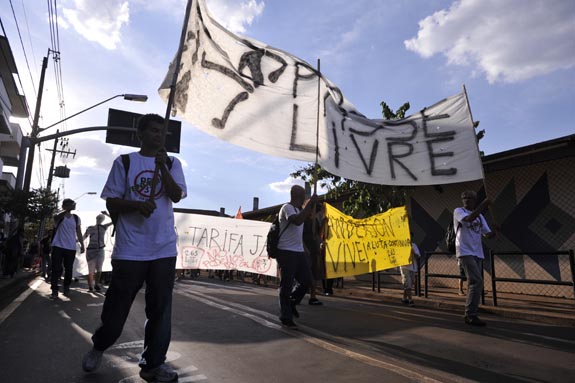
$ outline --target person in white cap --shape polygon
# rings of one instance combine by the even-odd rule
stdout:
[[[96,217],[96,225],[90,226],[87,228],[83,236],[83,240],[90,239],[86,251],[86,258],[88,266],[88,283],[90,292],[101,290],[100,282],[103,264],[105,257],[105,239],[106,231],[113,222],[102,224],[108,214],[105,210]]]

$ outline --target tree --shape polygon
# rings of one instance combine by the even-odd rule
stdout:
[[[6,198],[0,199],[0,210],[2,213],[9,214],[21,224],[26,222],[26,238],[33,238],[41,221],[52,216],[57,207],[58,201],[57,193],[51,191],[45,188],[33,189],[28,192],[22,191],[16,191]]]

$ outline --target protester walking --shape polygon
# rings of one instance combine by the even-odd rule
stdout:
[[[416,244],[413,241],[411,244],[411,252],[410,256],[411,262],[409,265],[400,266],[400,272],[402,281],[403,289],[403,296],[401,301],[402,303],[412,307],[415,305],[412,296],[412,290],[414,286],[415,277],[418,270],[420,256],[420,251]]]
[[[46,230],[43,237],[40,242],[39,251],[40,249],[41,263],[41,275],[46,281],[50,281],[51,271],[51,242],[53,230]]]
[[[313,195],[302,210],[302,206],[305,200],[305,191],[303,187],[296,185],[291,188],[290,195],[290,202],[282,206],[279,213],[279,222],[281,235],[279,239],[277,261],[279,265],[281,279],[279,293],[280,311],[280,320],[283,325],[289,328],[298,328],[292,319],[299,316],[296,306],[301,302],[312,282],[311,270],[306,256],[304,252],[303,237],[303,223],[309,216],[314,208],[317,201],[317,195]],[[298,283],[294,289],[294,281]]]
[[[116,234],[112,257],[112,278],[106,296],[101,317],[101,324],[92,337],[93,347],[84,357],[82,367],[87,372],[92,372],[99,367],[104,351],[114,344],[121,334],[134,299],[145,282],[146,289],[145,295],[146,313],[144,348],[140,362],[140,377],[147,381],[171,382],[178,380],[178,375],[165,361],[171,338],[171,313],[177,251],[177,241],[172,203],[176,203],[186,196],[186,185],[181,163],[177,158],[168,156],[163,146],[166,134],[163,117],[155,114],[147,114],[140,118],[137,125],[137,133],[141,143],[140,151],[116,158],[101,195],[106,201],[107,207],[115,221]],[[152,188],[155,166],[160,170],[156,188]]]
[[[90,292],[101,290],[100,280],[105,256],[105,237],[108,227],[112,225],[112,221],[105,224],[102,224],[108,214],[105,210],[96,216],[96,225],[90,226],[87,228],[83,236],[83,240],[90,239],[86,251],[86,258],[88,266],[88,283]]]
[[[309,263],[312,276],[312,283],[309,289],[310,297],[307,304],[318,306],[324,304],[317,298],[318,282],[324,279],[325,275],[325,263],[322,254],[322,240],[321,233],[323,226],[323,222],[324,216],[322,203],[316,204],[315,214],[310,214],[304,222],[303,235],[304,249]]]
[[[71,212],[76,209],[76,204],[74,200],[70,199],[64,199],[62,205],[63,211],[58,214],[54,217],[54,236],[51,244],[52,248],[51,253],[52,266],[51,281],[51,289],[52,291],[51,298],[58,298],[59,282],[63,270],[64,271],[63,294],[69,297],[70,286],[72,279],[73,266],[76,254],[77,246],[78,241],[80,244],[80,252],[84,254],[85,248],[82,238],[81,227],[81,219],[76,215]]]
[[[467,277],[468,285],[464,319],[465,323],[476,326],[484,326],[485,322],[481,321],[478,316],[478,308],[483,289],[482,265],[484,257],[482,243],[482,237],[491,238],[495,236],[495,232],[492,232],[482,214],[492,202],[488,199],[484,199],[476,208],[476,201],[477,197],[475,191],[464,191],[461,195],[463,206],[455,209],[453,215],[453,223],[456,234],[456,255],[464,269]]]

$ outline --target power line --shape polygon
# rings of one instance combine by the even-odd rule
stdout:
[[[19,38],[20,43],[23,51],[24,56],[28,71],[30,75],[31,80],[34,92],[36,95],[36,89],[34,81],[32,75],[25,47],[23,43],[22,35],[21,34],[19,25],[13,5],[12,0],[10,0],[10,4],[15,23]]]
[[[30,125],[31,127],[32,125],[31,115],[28,103],[26,98],[24,97],[24,102],[26,109],[28,113],[28,121]],[[25,97],[24,87],[23,87],[21,78],[19,73],[17,72],[18,81],[20,86],[20,88],[23,94]],[[8,37],[1,18],[0,19],[0,26],[2,29],[3,36],[5,36],[8,41],[9,41]],[[2,48],[2,54],[6,62],[8,62],[11,60],[8,60],[7,53]],[[18,24],[16,18],[15,20],[16,24]],[[9,110],[12,108],[8,108]]]

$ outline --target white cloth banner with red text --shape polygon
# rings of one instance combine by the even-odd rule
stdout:
[[[184,213],[174,213],[176,229],[178,236],[178,256],[176,264],[176,269],[227,270],[238,270],[258,274],[277,276],[277,261],[269,258],[265,247],[266,237],[271,223],[257,221]],[[111,236],[113,225],[106,231],[105,242],[105,259],[103,267],[104,272],[112,271],[111,258],[115,238]],[[78,245],[74,267],[74,276],[87,275],[88,271],[85,253],[80,254]],[[96,223],[96,216],[101,212],[92,211],[88,212],[75,212],[81,218],[83,234],[87,227]]]

